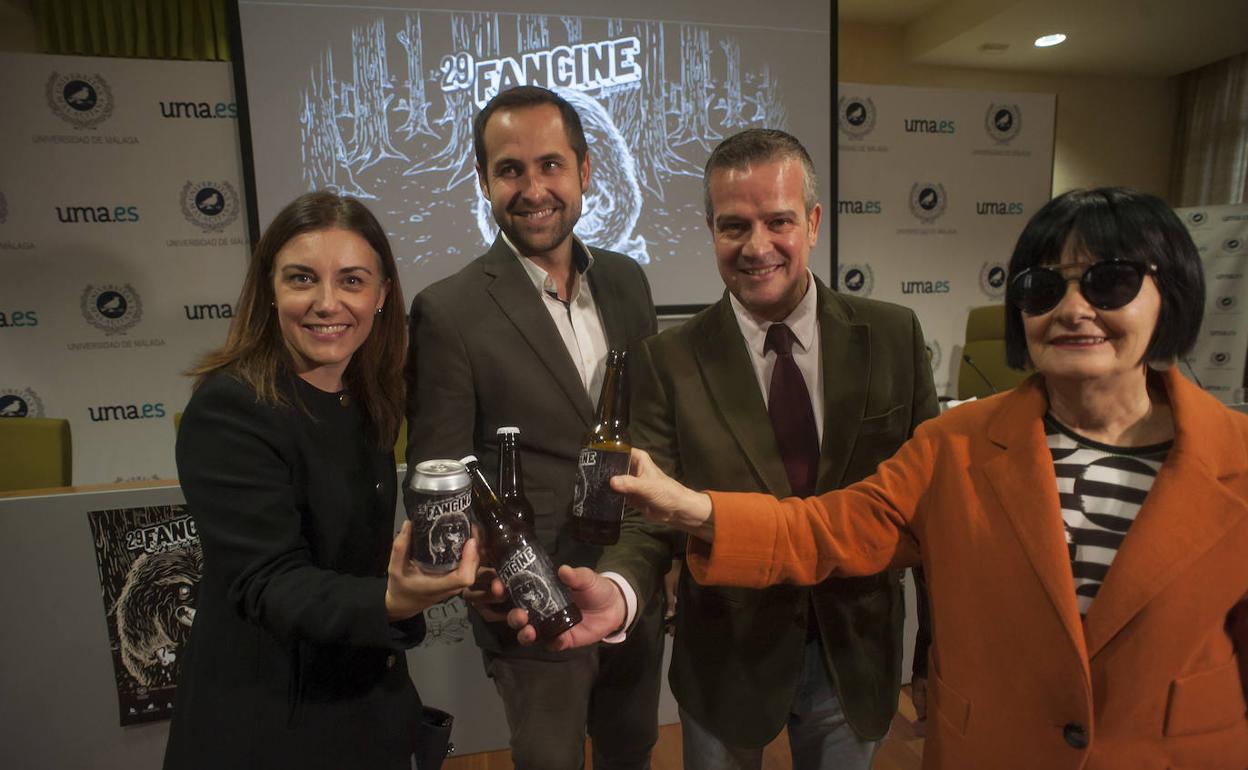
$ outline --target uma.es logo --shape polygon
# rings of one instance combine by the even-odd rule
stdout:
[[[91,422],[127,421],[132,420],[164,418],[167,412],[163,403],[146,403],[142,404],[124,404],[89,406],[87,411]]]
[[[876,121],[876,110],[871,98],[852,97],[841,97],[838,101],[838,123],[841,130],[852,139],[862,139],[874,129]]]
[[[9,328],[26,328],[38,326],[39,323],[36,310],[12,310],[8,311],[0,311],[0,329]]]
[[[954,120],[943,119],[943,120],[924,118],[905,118],[903,122],[903,130],[908,133],[942,134],[951,135],[956,133],[956,125]]]
[[[84,319],[93,326],[103,331],[109,336],[124,334],[141,320],[143,312],[140,297],[130,284],[117,285],[110,284],[101,286],[87,285],[81,294],[80,306]]]
[[[985,114],[984,125],[986,133],[999,144],[1008,144],[1021,132],[1022,122],[1021,110],[1017,104],[995,104],[990,104]]]
[[[943,280],[904,280],[900,282],[900,288],[903,294],[948,294],[951,290],[951,286],[950,281],[942,279]]]
[[[838,215],[872,215],[882,213],[882,203],[878,200],[839,200],[837,203],[837,211]]]
[[[839,273],[839,283],[841,291],[860,297],[869,297],[872,293],[874,281],[871,267],[866,264],[849,264],[841,266]]]
[[[85,206],[56,206],[55,210],[58,221],[64,224],[134,223],[139,221],[140,215],[137,206],[129,205],[89,205]]]
[[[41,418],[45,416],[44,406],[38,394],[30,388],[16,389],[0,388],[0,418],[7,417],[22,417]]]
[[[233,185],[226,181],[217,182],[205,181],[195,182],[187,181],[181,191],[181,207],[187,221],[199,227],[205,232],[220,232],[236,220],[240,210],[239,197]]]
[[[184,305],[184,311],[187,319],[192,321],[222,319],[231,319],[234,315],[234,307],[228,303],[215,304],[211,303]]]
[[[50,75],[45,88],[45,97],[51,111],[77,129],[93,129],[110,117],[113,111],[114,103],[111,89],[106,80],[98,74],[89,75],[81,73],[62,74],[54,71]]]
[[[917,183],[912,186],[909,202],[912,214],[924,224],[930,224],[943,215],[947,206],[947,196],[942,183]]]
[[[989,201],[977,201],[975,205],[975,211],[978,216],[1019,216],[1023,215],[1025,210],[1022,202],[1018,201]]]
[[[237,118],[237,105],[233,102],[219,102],[215,103],[184,101],[160,101],[159,106],[162,117],[168,119],[232,119]]]

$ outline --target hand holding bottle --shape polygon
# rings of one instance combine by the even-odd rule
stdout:
[[[581,621],[581,614],[557,578],[549,558],[538,542],[513,525],[475,458],[470,456],[462,459],[471,479],[474,510],[478,519],[488,563],[494,566],[516,605],[530,611],[536,616],[534,626],[543,637],[552,638]]]
[[[581,622],[545,643],[548,649],[558,651],[595,644],[622,629],[627,611],[625,600],[618,586],[611,580],[585,567],[574,568],[564,565],[559,568],[558,575],[575,605],[580,608]],[[537,631],[529,622],[529,615],[524,609],[512,609],[507,616],[508,625],[517,630],[517,639],[521,644],[532,645],[540,639]]]
[[[572,507],[572,533],[578,540],[598,545],[609,545],[618,542],[624,509],[624,498],[610,487],[610,477],[624,472],[628,466],[628,454],[631,446],[628,428],[628,392],[625,379],[626,351],[611,349],[607,357],[607,368],[598,402],[594,426],[585,437],[578,459],[578,467]]]

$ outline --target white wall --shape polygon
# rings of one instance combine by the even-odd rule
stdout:
[[[1168,194],[1172,151],[1179,104],[1178,78],[1122,78],[1043,75],[914,65],[904,55],[904,33],[901,27],[842,23],[838,28],[838,81],[848,82],[980,90],[1032,91],[1057,94],[1057,109],[1053,189],[1054,195],[1075,188],[1109,185],[1130,186],[1165,198]]]

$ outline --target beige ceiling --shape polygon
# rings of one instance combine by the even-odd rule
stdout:
[[[1248,0],[989,0],[838,0],[839,22],[896,25],[904,29],[907,55],[916,64],[1034,72],[1093,75],[1166,76],[1175,75],[1248,50]],[[1037,36],[1060,31],[1068,36],[1067,42],[1053,48],[1037,49],[1032,43]],[[984,51],[984,45],[1007,46],[1004,51]]]

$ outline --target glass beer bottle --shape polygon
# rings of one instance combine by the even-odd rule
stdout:
[[[516,606],[528,611],[530,621],[542,639],[552,639],[581,621],[581,612],[568,595],[549,558],[539,543],[509,523],[505,510],[489,484],[475,456],[467,456],[463,460],[472,482],[473,504],[483,539],[485,560],[494,566]]]
[[[519,446],[519,437],[520,431],[518,427],[501,427],[496,431],[500,444],[500,459],[498,489],[498,496],[512,524],[523,531],[531,538],[536,538],[534,510],[524,493],[524,488]]]
[[[606,372],[596,411],[595,424],[584,440],[578,459],[578,468],[572,508],[573,520],[573,535],[578,539],[592,544],[609,545],[618,542],[625,497],[610,488],[610,478],[628,473],[631,444],[628,429],[628,393],[625,380],[626,351],[613,349],[608,354]]]

